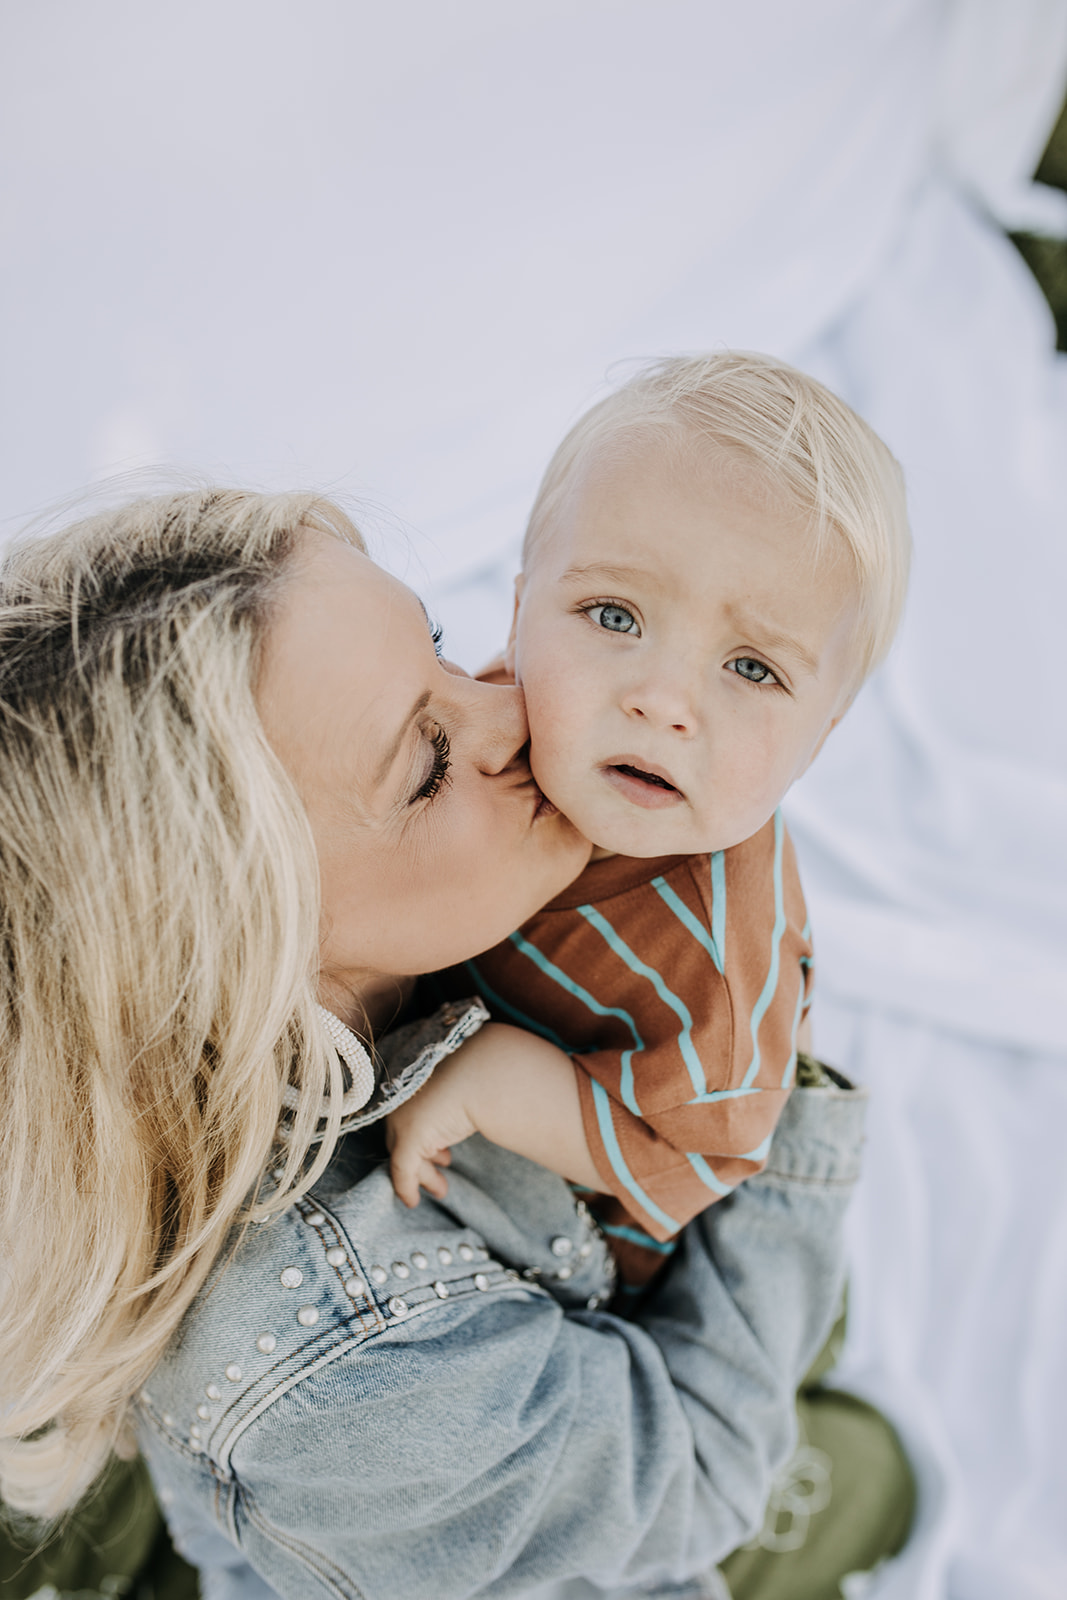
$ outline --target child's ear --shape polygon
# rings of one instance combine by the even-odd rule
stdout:
[[[807,771],[823,747],[830,734],[843,718],[852,702],[851,696],[840,712],[832,718],[823,731],[803,770]]]
[[[521,572],[515,577],[513,615],[505,652],[505,667],[512,678],[516,677],[515,665],[517,626],[521,600],[524,584],[524,576]]]

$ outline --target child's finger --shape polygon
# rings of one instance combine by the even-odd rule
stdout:
[[[395,1150],[390,1160],[390,1174],[394,1189],[397,1195],[406,1206],[410,1208],[417,1206],[419,1199],[419,1187],[417,1169],[409,1164],[406,1160],[399,1158]]]
[[[394,1139],[390,1157],[390,1175],[396,1194],[408,1208],[414,1208],[418,1205],[420,1188],[437,1198],[444,1198],[447,1193],[447,1181],[438,1168],[449,1165],[451,1157],[447,1147],[425,1153],[418,1151],[402,1134]]]
[[[446,1197],[448,1189],[448,1183],[446,1178],[436,1165],[430,1161],[424,1161],[420,1174],[420,1187],[435,1198],[442,1199]]]
[[[401,1131],[394,1144],[390,1156],[390,1173],[394,1188],[398,1196],[407,1207],[412,1208],[418,1206],[420,1188],[427,1168],[432,1169],[425,1153],[416,1142]]]

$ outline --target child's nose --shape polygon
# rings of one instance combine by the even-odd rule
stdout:
[[[645,722],[659,730],[671,730],[683,736],[691,736],[696,732],[698,720],[696,696],[681,678],[669,680],[664,676],[635,685],[623,697],[623,709],[629,716]]]

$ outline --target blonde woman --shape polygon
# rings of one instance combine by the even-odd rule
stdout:
[[[1,1492],[10,1506],[50,1518],[76,1503],[114,1455],[144,1449],[175,1537],[213,1598],[519,1595],[546,1583],[582,1576],[605,1590],[716,1594],[714,1564],[759,1526],[773,1473],[791,1447],[793,1390],[828,1329],[840,1287],[840,1220],[857,1161],[861,1097],[833,1086],[797,1091],[783,1119],[765,1175],[686,1230],[686,1245],[633,1321],[609,1316],[610,1262],[598,1232],[560,1178],[474,1138],[456,1151],[447,1200],[408,1210],[395,1199],[384,1162],[383,1120],[483,1018],[476,1004],[393,1029],[415,973],[457,962],[493,944],[578,874],[590,847],[537,791],[525,760],[526,720],[518,691],[477,683],[440,660],[420,602],[368,558],[352,525],[321,499],[219,491],[143,500],[14,551],[0,574],[0,1045],[5,1292],[0,1299]]]

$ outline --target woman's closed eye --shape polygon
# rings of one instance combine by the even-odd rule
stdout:
[[[444,728],[436,725],[429,738],[432,754],[432,761],[429,773],[409,800],[412,805],[424,800],[431,800],[437,795],[448,780],[450,764],[450,743],[448,735]]]
[[[734,659],[727,663],[728,668],[741,678],[758,685],[773,685],[781,687],[781,680],[766,664],[757,658],[745,656]]]
[[[593,623],[607,631],[640,636],[640,627],[634,614],[628,607],[617,602],[606,601],[593,603],[582,608],[584,613]]]

